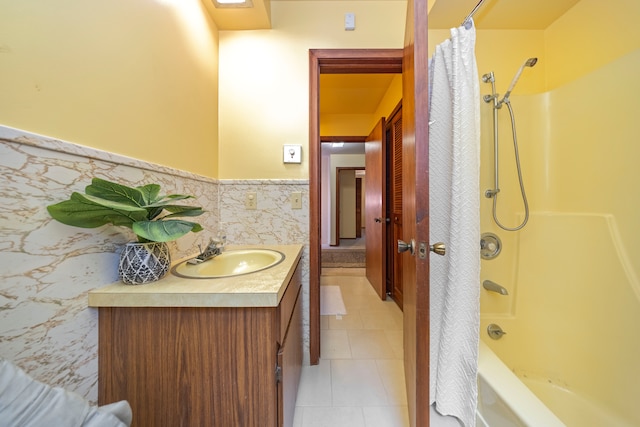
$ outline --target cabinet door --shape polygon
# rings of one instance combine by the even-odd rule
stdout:
[[[298,386],[300,378],[303,354],[302,345],[302,314],[300,292],[301,287],[297,286],[297,290],[295,303],[289,325],[283,343],[278,351],[277,362],[280,371],[278,385],[278,426],[291,427],[293,423]],[[296,283],[291,283],[291,287]]]
[[[127,399],[133,408],[133,427],[258,427],[275,425],[278,418],[278,396],[275,385],[274,370],[278,345],[275,307],[230,308],[197,308],[115,307],[99,309],[99,405]]]

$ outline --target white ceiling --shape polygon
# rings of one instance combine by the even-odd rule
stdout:
[[[354,154],[365,155],[365,143],[346,143],[341,147],[333,147],[331,143],[322,143],[322,153],[339,154]]]

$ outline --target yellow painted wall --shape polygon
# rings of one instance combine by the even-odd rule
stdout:
[[[392,80],[386,92],[380,101],[375,111],[371,114],[321,114],[320,119],[320,135],[325,136],[329,136],[333,135],[338,136],[367,136],[377,124],[381,117],[388,118],[390,114],[396,107],[402,98],[402,78],[401,74],[396,74]]]
[[[552,89],[571,81],[637,49],[640,43],[640,27],[636,24],[640,15],[640,2],[636,0],[615,0],[604,2],[597,0],[582,0],[567,13],[547,28],[545,32],[545,59],[548,71],[547,86]]]
[[[220,31],[220,88],[219,136],[220,148],[219,177],[225,179],[256,179],[261,178],[308,179],[309,50],[331,48],[401,48],[403,44],[406,1],[273,1],[272,6],[272,29],[240,32]],[[303,146],[302,164],[282,164],[283,144],[299,144]],[[344,15],[347,11],[356,15],[356,31],[344,31]]]
[[[402,78],[401,74],[396,74],[392,80],[386,92],[380,101],[375,111],[371,114],[320,114],[320,135],[325,136],[365,136],[369,134],[382,117],[388,118],[390,113],[394,110],[402,98]]]
[[[373,128],[372,124],[374,115],[372,114],[322,114],[320,117],[320,136],[367,136]],[[379,121],[381,116],[378,116],[376,123]]]
[[[398,73],[393,79],[388,89],[373,115],[371,118],[366,135],[368,135],[382,117],[388,119],[390,115],[402,99],[402,75]]]
[[[217,177],[218,53],[217,29],[199,0],[118,0],[102,2],[71,0],[64,3],[36,0],[0,0],[0,120],[1,124],[99,149],[212,177]]]

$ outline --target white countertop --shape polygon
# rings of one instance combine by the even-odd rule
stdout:
[[[228,250],[253,248],[277,250],[286,256],[282,262],[270,268],[253,273],[232,277],[209,279],[194,279],[178,277],[169,272],[165,277],[156,282],[140,285],[128,285],[120,282],[89,292],[89,307],[274,307],[278,305],[294,272],[302,253],[302,245],[234,245],[227,248]]]

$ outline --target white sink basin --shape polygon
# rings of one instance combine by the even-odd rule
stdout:
[[[284,260],[285,256],[280,252],[268,249],[246,249],[244,250],[229,250],[211,259],[198,264],[190,264],[184,261],[173,267],[171,271],[174,275],[185,278],[196,278],[207,279],[237,276],[257,272],[275,266]]]

